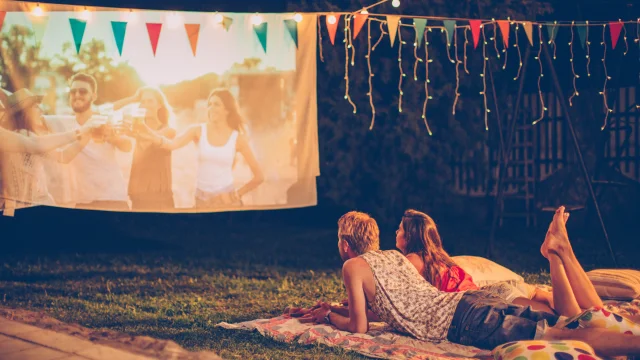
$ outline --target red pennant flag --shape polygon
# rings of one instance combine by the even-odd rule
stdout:
[[[480,27],[483,21],[479,20],[469,20],[469,23],[471,28],[474,44],[474,49],[477,48],[478,43],[479,41],[480,31]]]
[[[196,52],[199,35],[200,28],[200,24],[184,24],[191,47],[193,55],[196,56]]]
[[[332,45],[335,45],[335,38],[337,30],[339,20],[340,20],[341,15],[336,16],[334,15],[329,15],[327,16],[326,17],[326,21],[327,27]],[[330,18],[335,18],[335,21],[332,25],[329,21]]]
[[[509,43],[509,37],[510,25],[509,21],[503,20],[498,20],[497,22],[502,34],[505,47],[508,47]]]
[[[366,21],[368,17],[368,13],[362,14],[364,13],[359,13],[355,15],[353,39],[355,39],[358,35]]]
[[[162,26],[162,23],[147,23],[146,25],[149,37],[153,52],[154,56],[155,56]]]
[[[609,25],[610,32],[612,44],[612,49],[616,49],[615,48],[619,39],[620,33],[623,27],[623,23],[621,22],[610,22]]]
[[[0,11],[0,30],[2,29],[3,23],[6,16],[6,11]]]

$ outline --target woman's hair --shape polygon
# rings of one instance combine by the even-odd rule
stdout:
[[[451,267],[456,265],[447,252],[443,249],[442,242],[435,223],[431,217],[424,213],[411,209],[405,211],[402,220],[402,226],[406,243],[405,254],[415,253],[421,256],[424,264],[424,271],[423,275],[428,282],[437,287],[437,283],[442,277],[442,272]]]
[[[229,127],[241,133],[245,132],[242,118],[240,115],[238,107],[236,100],[231,92],[227,89],[218,88],[211,91],[207,99],[211,99],[211,97],[216,96],[221,100],[224,106],[228,113],[227,118],[227,123]]]
[[[11,113],[6,113],[3,120],[2,126],[12,131],[19,132],[28,131],[26,132],[36,133],[35,123],[29,119],[28,110],[37,105],[38,104],[34,103],[29,106],[23,109],[17,110]],[[44,121],[43,124],[47,131],[47,134],[51,132],[46,123]]]
[[[151,93],[158,103],[159,107],[157,117],[163,126],[170,126],[170,121],[172,113],[172,110],[164,94],[160,89],[150,86],[146,86],[139,89],[139,93],[147,92]]]

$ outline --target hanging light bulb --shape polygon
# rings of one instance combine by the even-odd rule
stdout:
[[[330,15],[327,17],[327,21],[328,23],[333,25],[334,24],[338,21],[337,20],[335,16],[336,15]]]
[[[262,24],[263,20],[262,16],[258,14],[255,14],[251,16],[251,22],[254,26],[258,26],[258,25]]]
[[[91,13],[85,6],[85,8],[81,13],[80,18],[86,21],[89,21],[91,18]]]
[[[42,8],[41,9],[40,4],[36,4],[38,5],[32,10],[32,13],[33,15],[38,17],[43,16],[44,12]]]
[[[137,15],[133,10],[130,10],[127,14],[126,12],[125,19],[126,21],[131,24],[135,24],[137,21],[138,16]]]
[[[368,10],[367,9],[363,9],[361,12],[361,14],[365,15],[369,14]]]
[[[297,12],[294,16],[294,20],[299,23],[303,20],[303,18],[302,14],[298,13]]]
[[[216,13],[213,18],[214,23],[217,24],[221,24],[223,22],[224,18],[222,14],[218,13]]]
[[[167,24],[169,28],[177,28],[182,24],[182,20],[180,15],[179,14],[174,12],[167,15]]]
[[[392,6],[397,8],[398,7],[400,6],[400,0],[393,0],[392,2]]]

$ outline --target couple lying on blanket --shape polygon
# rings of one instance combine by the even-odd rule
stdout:
[[[540,292],[531,299],[515,298],[508,292],[487,288],[478,289],[462,269],[456,268],[454,263],[445,252],[433,221],[425,214],[415,211],[406,212],[397,232],[397,246],[406,256],[395,250],[379,251],[379,231],[376,221],[368,215],[360,212],[350,212],[342,216],[338,222],[338,250],[344,262],[342,273],[348,296],[346,306],[336,307],[321,301],[315,307],[290,309],[289,313],[305,322],[328,323],[340,330],[356,333],[367,333],[369,321],[386,323],[399,332],[410,334],[418,339],[432,342],[447,341],[489,350],[509,342],[525,340],[577,340],[590,344],[600,356],[640,356],[640,337],[598,328],[567,329],[561,327],[562,319],[579,315],[586,309],[601,308],[603,303],[575,256],[569,241],[566,225],[569,215],[562,206],[555,213],[540,251],[549,260],[553,293]]]

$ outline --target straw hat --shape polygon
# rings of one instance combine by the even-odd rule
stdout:
[[[24,88],[12,93],[0,88],[0,113],[9,114],[13,113],[17,111],[26,109],[35,104],[41,103],[44,97],[40,95],[36,95],[27,89]]]

